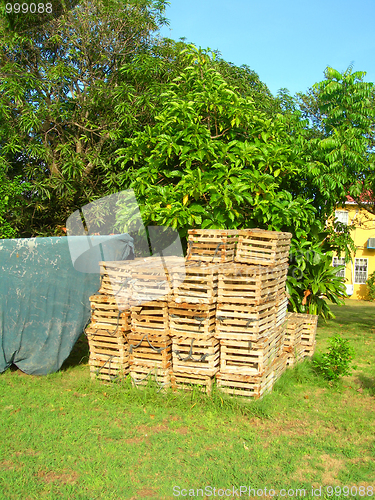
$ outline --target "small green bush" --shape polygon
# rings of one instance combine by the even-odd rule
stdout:
[[[373,272],[368,278],[366,282],[366,283],[368,287],[369,300],[374,302],[375,298],[375,272]]]
[[[354,356],[354,349],[349,345],[349,341],[342,338],[340,333],[329,339],[330,346],[327,353],[323,354],[320,359],[315,361],[315,365],[327,380],[336,381],[342,376],[351,375],[350,365]]]

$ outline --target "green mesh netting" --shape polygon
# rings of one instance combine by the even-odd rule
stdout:
[[[100,282],[98,262],[104,260],[121,260],[132,258],[134,254],[133,239],[127,234],[109,236],[77,236],[0,240],[0,374],[13,364],[27,374],[43,375],[57,371],[70,353],[74,345],[82,333],[90,315],[89,296],[97,292]]]

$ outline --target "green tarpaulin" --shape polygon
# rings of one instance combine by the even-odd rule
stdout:
[[[97,292],[100,284],[99,267],[98,262],[104,260],[122,260],[134,257],[133,239],[127,234],[109,236],[77,236],[0,240],[0,372],[5,371],[12,363],[27,374],[43,375],[57,371],[68,356],[90,317],[90,309],[89,296]]]

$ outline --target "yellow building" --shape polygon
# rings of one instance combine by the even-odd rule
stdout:
[[[365,210],[360,208],[352,198],[348,196],[348,200],[343,207],[341,207],[335,211],[335,218],[344,224],[349,225],[353,227],[351,233],[356,249],[355,255],[352,255],[352,260],[346,265],[345,269],[337,274],[344,277],[349,297],[356,299],[367,299],[368,295],[366,281],[371,274],[375,271],[375,215]],[[333,266],[345,265],[344,258],[333,257]]]

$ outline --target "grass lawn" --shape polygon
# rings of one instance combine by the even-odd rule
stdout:
[[[227,490],[242,486],[276,491],[305,488],[307,497],[311,497],[311,490],[322,486],[321,497],[339,498],[328,486],[353,488],[344,498],[375,497],[375,304],[349,300],[344,307],[332,306],[337,319],[326,322],[319,320],[317,336],[317,353],[326,351],[328,338],[337,332],[350,341],[356,351],[356,370],[336,388],[312,373],[311,364],[306,361],[293,370],[289,369],[275,386],[273,393],[258,401],[243,402],[219,396],[207,397],[196,392],[159,394],[153,387],[145,390],[132,389],[127,382],[111,384],[91,380],[89,376],[87,345],[82,338],[60,372],[46,377],[27,376],[15,368],[0,375],[0,499],[13,500],[50,499],[123,500],[184,498],[182,488],[187,489],[187,498],[210,498],[236,498]],[[197,496],[197,489],[212,486],[212,495]],[[270,498],[269,494],[253,496],[243,493],[242,498]],[[227,495],[223,496],[219,488],[226,488]]]

